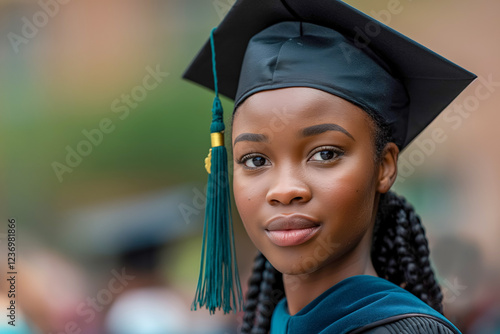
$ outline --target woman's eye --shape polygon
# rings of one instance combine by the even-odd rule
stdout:
[[[251,168],[255,168],[260,167],[266,165],[266,161],[267,159],[261,156],[252,156],[254,157],[249,157],[242,159],[242,163],[247,167]]]
[[[328,161],[336,158],[341,155],[341,153],[335,150],[331,149],[322,149],[322,150],[315,153],[311,158],[311,160],[316,161]]]

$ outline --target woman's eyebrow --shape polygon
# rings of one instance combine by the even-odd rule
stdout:
[[[327,131],[338,131],[343,133],[353,140],[355,140],[353,136],[349,132],[339,125],[331,123],[326,123],[324,124],[320,124],[312,126],[302,129],[301,133],[303,137],[311,136],[323,133]],[[260,142],[268,142],[268,138],[265,134],[247,133],[242,133],[236,137],[233,143],[233,147],[237,142],[243,141]]]
[[[315,125],[302,129],[302,137],[312,136],[315,135],[323,133],[327,131],[337,131],[341,132],[345,134],[350,138],[355,141],[354,137],[345,129],[339,125],[331,123],[323,123],[325,124],[321,124]]]
[[[262,142],[266,142],[268,141],[268,137],[267,136],[262,134],[248,133],[243,133],[236,137],[235,141],[234,139],[233,147],[237,142],[242,141]]]

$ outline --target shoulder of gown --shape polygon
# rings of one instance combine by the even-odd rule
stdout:
[[[358,329],[352,332],[352,334],[356,334],[360,333],[367,334],[398,334],[402,333],[407,334],[452,334],[456,333],[449,328],[446,324],[436,318],[423,316],[414,316],[392,321],[381,324],[374,327],[373,325],[367,326]]]

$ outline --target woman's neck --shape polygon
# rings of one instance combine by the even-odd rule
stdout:
[[[362,240],[355,248],[334,262],[313,272],[307,274],[293,275],[284,274],[283,279],[289,314],[294,315],[320,295],[334,285],[346,278],[357,275],[368,275],[377,276],[370,257],[370,250],[371,240]],[[372,238],[369,232],[365,237]]]

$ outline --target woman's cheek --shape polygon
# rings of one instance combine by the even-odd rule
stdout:
[[[369,175],[362,172],[351,169],[350,171],[338,176],[324,186],[323,193],[329,193],[323,200],[327,203],[323,203],[325,208],[330,211],[330,217],[337,217],[339,223],[348,221],[351,222],[347,228],[351,231],[359,231],[364,229],[370,222],[370,218],[372,214],[373,204],[373,197],[371,193],[373,190],[372,179]]]
[[[240,215],[245,215],[245,213],[249,211],[252,206],[256,205],[256,195],[255,193],[256,191],[254,187],[252,187],[251,183],[247,181],[242,177],[235,177],[233,184],[233,191],[235,199],[236,204]]]
[[[258,194],[258,188],[255,184],[253,185],[249,182],[245,181],[244,177],[238,176],[234,178],[233,186],[233,190],[235,201],[236,206],[241,219],[247,231],[250,232],[252,227],[255,223],[252,221],[256,219],[256,215],[259,210],[258,209],[262,204],[259,199],[259,196],[263,196]]]

